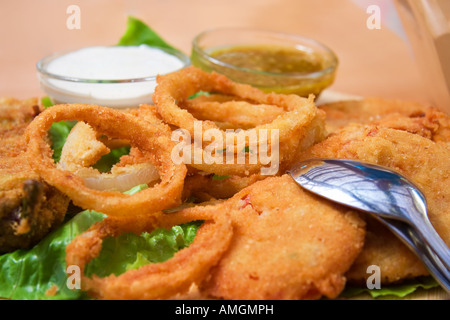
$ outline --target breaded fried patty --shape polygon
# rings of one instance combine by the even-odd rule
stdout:
[[[326,127],[329,133],[331,133],[352,123],[367,124],[371,124],[406,131],[417,134],[434,141],[448,143],[450,142],[450,117],[436,108],[430,107],[413,102],[375,98],[368,98],[361,100],[336,102],[320,106],[321,110],[325,111],[326,115]]]
[[[28,248],[40,240],[55,226],[60,224],[63,220],[70,200],[61,193],[43,181],[39,177],[30,167],[25,156],[26,145],[22,135],[28,123],[41,111],[36,99],[30,99],[22,101],[14,99],[2,98],[0,102],[0,224],[0,253],[8,252],[20,248]]]
[[[201,286],[201,290],[212,297],[228,299],[316,299],[325,296],[334,299],[343,289],[346,283],[344,273],[348,270],[362,248],[365,234],[364,223],[357,214],[345,208],[314,196],[297,185],[289,175],[273,177],[257,182],[241,191],[230,199],[216,206],[218,215],[222,209],[230,213],[234,228],[234,235],[229,248],[217,266],[213,268],[209,277]]]

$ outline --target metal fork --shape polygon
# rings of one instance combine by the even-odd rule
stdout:
[[[300,163],[287,172],[302,187],[316,194],[344,205],[369,213],[386,226],[404,242],[422,261],[436,280],[450,294],[450,250],[437,233],[428,218],[425,197],[418,187],[399,173],[387,168],[358,161],[339,159],[311,159]]]

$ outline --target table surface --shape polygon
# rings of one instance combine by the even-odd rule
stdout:
[[[67,50],[96,45],[111,45],[117,42],[125,30],[128,15],[132,15],[144,21],[172,45],[189,54],[191,49],[191,40],[203,30],[215,27],[242,26],[261,28],[303,35],[323,42],[335,51],[340,61],[337,78],[330,90],[357,96],[372,96],[428,102],[427,91],[422,87],[421,78],[408,42],[389,28],[388,24],[383,24],[380,29],[369,30],[367,23],[369,16],[364,7],[364,0],[230,0],[226,1],[194,0],[187,1],[177,0],[57,0],[42,0],[38,1],[22,0],[2,0],[0,4],[0,36],[2,40],[0,52],[0,96],[25,98],[44,95],[38,84],[35,65],[39,59],[56,51]],[[66,22],[70,15],[66,11],[72,3],[80,7],[80,29],[68,30]],[[381,14],[384,21],[393,15],[391,8],[382,6]],[[381,4],[389,0],[375,0],[369,2]]]

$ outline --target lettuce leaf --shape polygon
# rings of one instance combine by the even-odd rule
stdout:
[[[127,46],[140,45],[145,44],[151,46],[166,48],[177,50],[172,46],[165,41],[156,33],[148,26],[143,22],[136,18],[129,15],[127,23],[127,28],[125,32],[119,41],[118,45],[123,46]]]
[[[368,293],[372,298],[403,298],[421,288],[424,289],[431,289],[439,286],[435,279],[430,276],[428,277],[420,277],[406,281],[401,284],[385,286],[379,289],[372,289],[357,287],[346,287],[344,291],[341,294],[342,297],[350,298],[364,293]]]
[[[94,168],[101,172],[109,172],[114,164],[115,164],[120,161],[120,158],[124,155],[125,155],[129,154],[130,150],[130,146],[124,146],[126,147],[121,147],[116,149],[112,149],[108,154],[102,156],[98,161],[93,167]]]
[[[55,231],[51,233],[38,244],[30,250],[17,250],[11,253],[5,254],[0,256],[0,297],[9,299],[26,300],[56,299],[60,300],[65,299],[79,299],[83,297],[81,290],[70,290],[66,285],[67,276],[66,272],[65,253],[65,248],[75,237],[83,232],[96,222],[101,220],[105,217],[103,214],[93,211],[83,211]],[[56,294],[47,296],[46,292],[55,286],[57,287]]]
[[[189,246],[194,239],[197,230],[201,222],[194,222],[172,227],[170,230],[162,229],[157,229],[150,233],[145,232],[140,235],[132,233],[126,233],[114,238],[110,237],[104,240],[101,253],[86,266],[86,273],[89,277],[94,273],[102,278],[111,274],[119,275],[129,270],[138,268],[149,263],[154,263],[163,262],[171,258],[178,251]]]
[[[53,150],[53,159],[55,163],[59,162],[61,155],[62,149],[69,134],[71,130],[76,123],[76,121],[59,121],[61,122],[56,122],[52,124],[49,130],[50,140],[52,144],[51,146]],[[49,96],[44,96],[46,97],[41,98],[41,103],[46,109],[54,105],[51,100]]]
[[[82,233],[95,223],[104,219],[105,215],[99,212],[86,210],[76,215],[61,227],[51,233],[38,244],[30,250],[18,250],[0,256],[0,298],[23,300],[70,300],[88,298],[81,290],[70,290],[66,284],[67,278],[65,258],[65,248],[76,236]],[[112,273],[117,275],[128,270],[138,268],[148,263],[164,261],[172,257],[175,252],[188,246],[193,240],[201,222],[192,222],[180,226],[176,226],[169,230],[157,229],[150,233],[144,233],[140,236],[135,234],[124,234],[118,237],[105,239],[101,254],[87,265],[85,272],[89,275],[94,273],[100,276],[106,276]],[[145,184],[133,188],[126,193],[132,194],[147,188]],[[55,287],[57,292],[49,294]]]
[[[54,105],[50,97],[48,96],[46,96],[41,98],[41,104],[46,108],[50,107]]]
[[[62,149],[69,134],[71,130],[76,123],[76,121],[59,121],[61,122],[56,122],[52,124],[49,130],[49,133],[52,144],[53,154],[53,159],[55,163],[59,162],[61,155]]]
[[[203,95],[204,96],[210,96],[211,94],[212,93],[208,92],[200,90],[200,91],[197,92],[188,97],[188,99],[193,99]]]
[[[229,178],[232,176],[228,175],[220,175],[214,174],[211,179],[215,181],[228,179]]]

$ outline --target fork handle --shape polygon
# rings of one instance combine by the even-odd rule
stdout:
[[[415,230],[417,234],[431,249],[439,258],[447,269],[450,270],[450,250],[446,244],[438,234],[428,219],[419,219],[414,222],[415,216],[410,217],[413,219],[411,227]]]
[[[397,236],[401,239],[400,240],[412,250],[424,264],[430,273],[446,292],[450,294],[450,273],[448,269],[440,258],[423,239],[417,232],[417,231],[408,224],[397,220],[390,220],[379,217],[376,218],[381,222]]]

